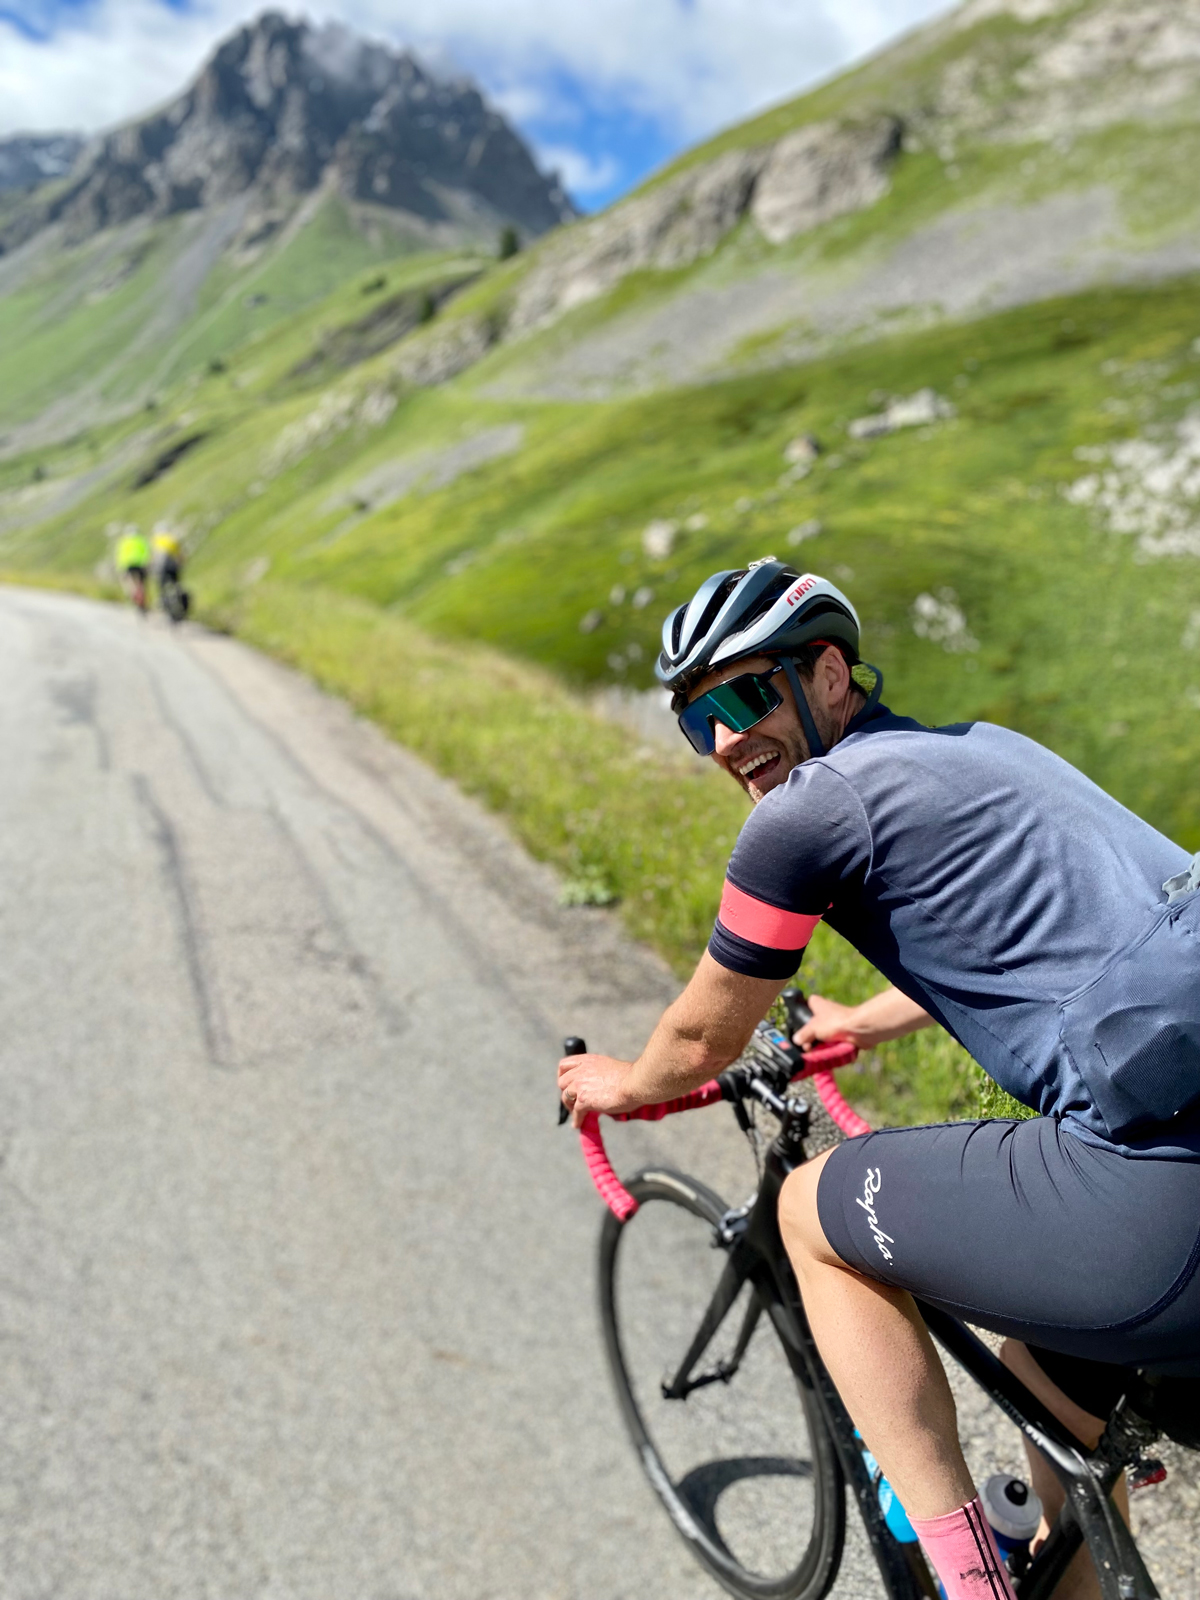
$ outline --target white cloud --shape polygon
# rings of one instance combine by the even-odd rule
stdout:
[[[616,159],[607,155],[594,157],[569,146],[538,142],[535,153],[543,171],[558,173],[570,193],[583,197],[609,190],[621,174]]]
[[[695,139],[785,97],[945,7],[945,0],[606,0],[547,5],[544,0],[361,0],[317,0],[304,8],[316,21],[338,19],[364,32],[469,62],[509,113],[521,118],[553,115],[561,92],[554,79],[565,72],[585,85],[596,98],[653,117],[682,139]],[[90,9],[59,14],[59,28],[48,42],[32,41],[0,16],[0,130],[99,127],[141,112],[179,89],[220,37],[262,9],[267,0],[201,0],[188,12],[169,10],[157,0],[95,0]]]
[[[0,15],[0,133],[23,130],[80,129],[91,131],[139,113],[175,94],[219,37],[249,8],[235,3],[194,15],[172,12],[154,0],[103,0],[90,12],[72,14],[47,42],[30,40]]]

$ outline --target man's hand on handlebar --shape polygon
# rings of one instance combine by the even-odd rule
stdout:
[[[611,1114],[632,1111],[644,1103],[641,1097],[630,1092],[630,1081],[634,1064],[598,1054],[580,1054],[563,1057],[558,1066],[558,1085],[563,1104],[570,1110],[572,1126],[580,1128],[588,1112]]]
[[[865,1050],[931,1025],[933,1020],[926,1011],[896,988],[890,987],[858,1006],[846,1006],[814,994],[807,997],[813,1018],[794,1034],[794,1042],[802,1048],[829,1040],[846,1039]]]

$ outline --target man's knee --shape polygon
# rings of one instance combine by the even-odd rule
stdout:
[[[839,1265],[840,1260],[826,1239],[819,1217],[817,1203],[818,1182],[826,1160],[832,1152],[826,1152],[796,1169],[786,1178],[780,1194],[779,1221],[783,1241],[794,1263],[799,1257],[812,1262]]]

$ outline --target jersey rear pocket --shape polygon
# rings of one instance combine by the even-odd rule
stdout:
[[[1200,895],[1193,895],[1169,910],[1093,984],[1062,1006],[1061,1034],[1090,1095],[1096,1115],[1095,1130],[1117,1141],[1140,1129],[1165,1122],[1200,1099]]]

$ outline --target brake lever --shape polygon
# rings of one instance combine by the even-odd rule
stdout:
[[[802,990],[793,987],[783,990],[781,997],[789,1023],[789,1034],[793,1034],[812,1020],[813,1013]]]
[[[571,1036],[563,1040],[563,1057],[587,1054],[587,1047],[585,1042],[581,1037]],[[569,1120],[571,1114],[569,1109],[563,1101],[560,1093],[558,1112],[557,1126],[561,1126]]]

